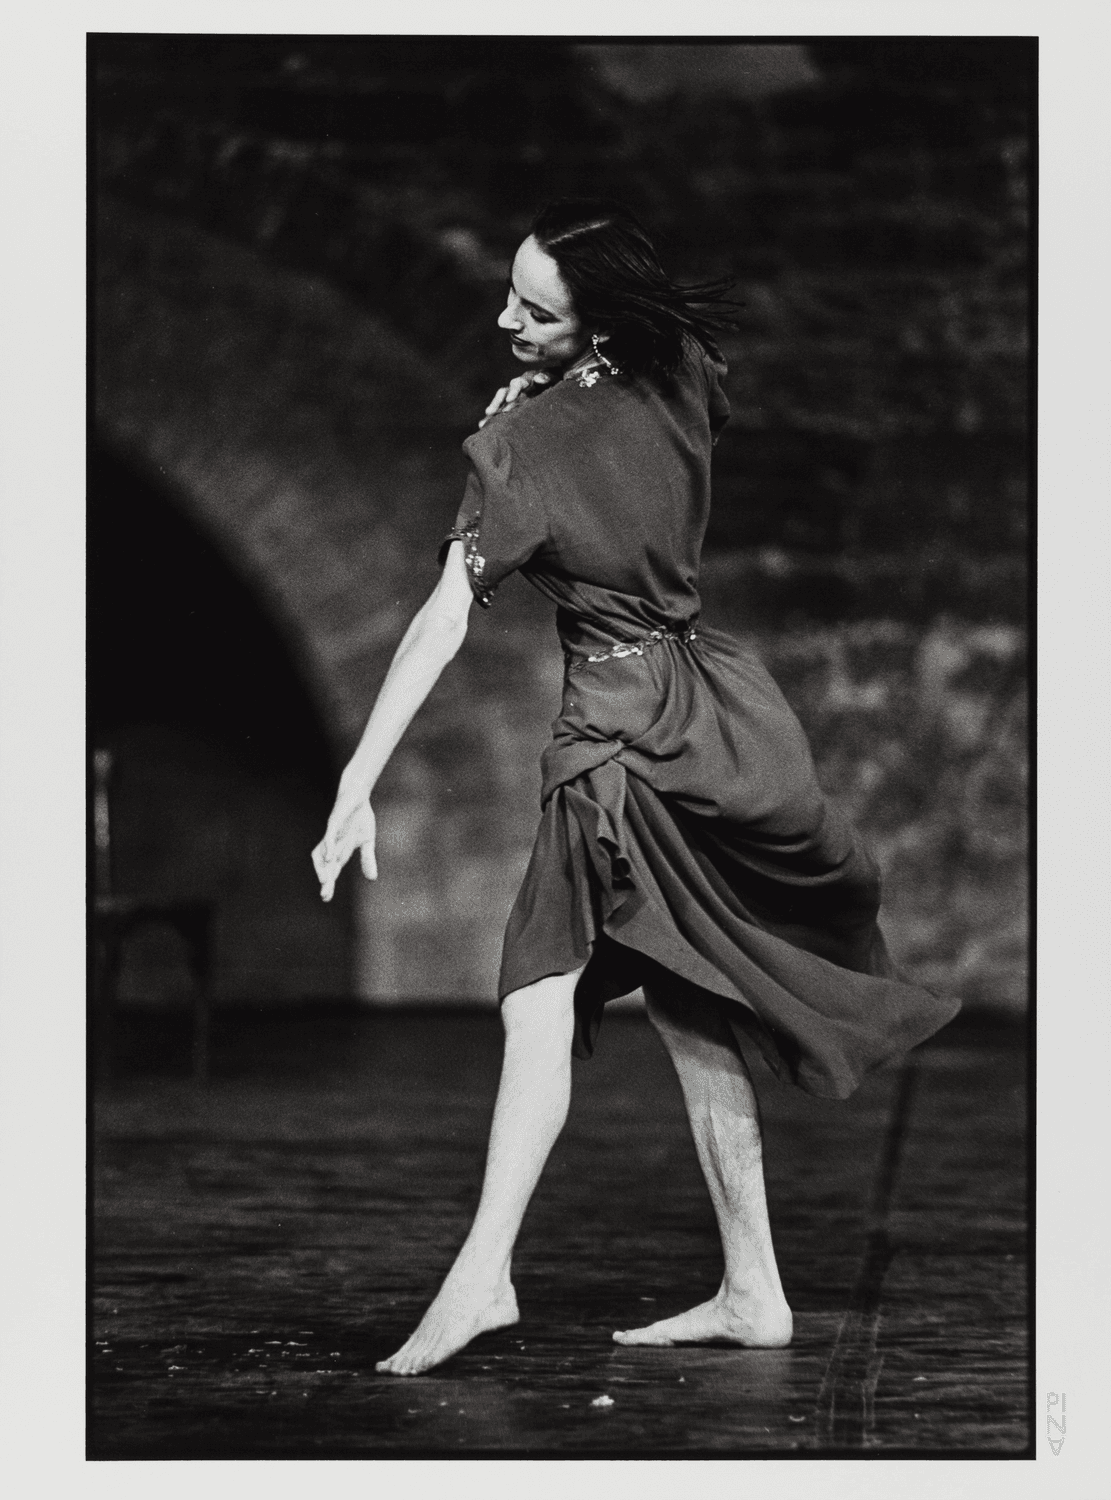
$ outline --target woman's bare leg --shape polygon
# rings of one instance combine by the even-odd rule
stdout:
[[[547,978],[507,996],[502,1006],[505,1048],[480,1201],[470,1232],[441,1288],[411,1338],[392,1357],[377,1364],[378,1372],[400,1375],[416,1375],[446,1360],[480,1333],[518,1322],[517,1304],[510,1276],[511,1253],[527,1206],[551,1150],[566,1119],[570,1098],[574,988],[580,972]]]
[[[722,1340],[755,1347],[779,1347],[791,1342],[793,1318],[783,1293],[773,1249],[765,1196],[759,1111],[753,1086],[718,1004],[695,990],[665,991],[662,985],[647,994],[649,1016],[669,1051],[681,1084],[697,1153],[711,1196],[722,1240],[726,1270],[716,1297],[688,1311],[641,1329],[614,1333],[619,1343],[664,1345]]]

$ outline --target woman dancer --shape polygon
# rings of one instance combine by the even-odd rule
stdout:
[[[639,988],[676,1069],[721,1234],[725,1275],[714,1299],[645,1328],[613,1333],[619,1343],[664,1345],[720,1339],[757,1348],[787,1345],[793,1332],[768,1229],[757,1102],[736,1034],[747,1032],[779,1075],[818,1095],[845,1098],[867,1070],[925,1040],[958,1008],[896,978],[877,924],[878,870],[845,820],[819,791],[803,730],[757,658],[728,635],[699,627],[698,560],[708,517],[710,450],[728,415],[714,330],[722,325],[720,285],[682,289],[667,276],[644,229],[619,205],[578,200],[554,204],[539,215],[513,262],[507,305],[498,319],[524,372],[496,394],[478,431],[463,445],[473,467],[455,527],[443,544],[443,576],[400,643],[313,858],[326,901],[345,862],[358,850],[364,875],[376,878],[371,790],[401,735],[463,639],[472,600],[487,608],[500,581],[517,568],[557,606],[556,623],[567,661],[562,709],[542,762],[542,817],[530,863],[506,931],[499,988],[506,1043],[480,1202],[466,1242],[414,1334],[378,1371],[413,1376],[440,1364],[480,1333],[518,1321],[510,1259],[524,1212],[569,1109],[571,1055],[590,1056],[606,1001]]]

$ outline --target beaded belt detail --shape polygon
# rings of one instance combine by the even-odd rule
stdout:
[[[686,645],[698,638],[695,626],[691,624],[672,630],[656,629],[638,640],[616,642],[609,648],[598,653],[582,654],[565,647],[564,652],[569,672],[577,670],[589,663],[597,663],[612,659],[642,655],[665,641],[675,641]]]

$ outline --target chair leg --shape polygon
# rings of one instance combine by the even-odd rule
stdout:
[[[110,1084],[113,1076],[116,989],[120,964],[121,947],[118,935],[112,933],[103,935],[97,940],[96,971],[94,978],[93,1040],[96,1078],[102,1084]]]
[[[194,1079],[199,1082],[206,1082],[209,1075],[209,999],[207,985],[198,987],[194,997],[193,1016],[192,1067]]]
[[[189,937],[195,981],[193,1006],[192,1055],[192,1071],[196,1082],[206,1082],[209,1074],[210,1010],[210,918],[208,912],[197,915],[190,925]]]

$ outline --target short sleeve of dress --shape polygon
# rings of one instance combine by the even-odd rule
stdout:
[[[439,561],[442,567],[452,541],[463,540],[465,561],[473,593],[480,606],[489,607],[499,582],[526,563],[548,541],[549,527],[539,488],[495,420],[463,442],[463,448],[471,464],[471,471],[454,527],[440,544]]]

